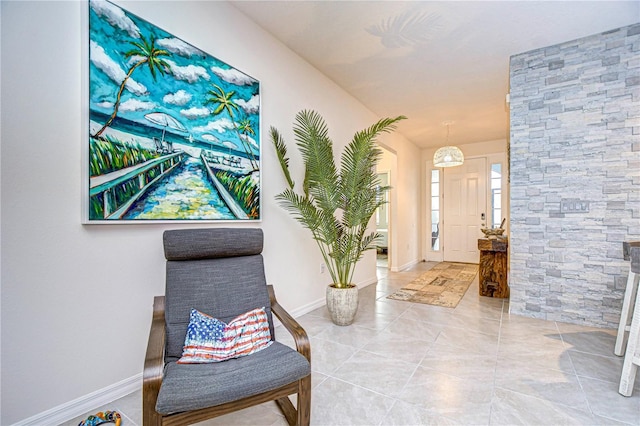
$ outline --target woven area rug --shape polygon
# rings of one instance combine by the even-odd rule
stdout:
[[[386,298],[397,300],[413,302],[453,308],[457,306],[459,302],[466,292],[478,271],[478,265],[465,263],[441,262],[401,289],[390,295]]]

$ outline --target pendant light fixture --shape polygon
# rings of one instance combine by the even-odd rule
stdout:
[[[447,127],[446,146],[439,148],[435,153],[433,159],[433,163],[435,167],[450,167],[459,166],[464,163],[464,156],[461,150],[457,146],[448,146],[449,138],[449,130],[450,125],[454,123],[452,120],[441,123]]]

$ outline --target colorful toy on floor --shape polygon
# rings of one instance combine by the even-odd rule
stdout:
[[[95,415],[91,415],[84,421],[80,422],[78,426],[97,426],[102,424],[111,422],[115,423],[115,426],[121,426],[121,416],[118,412],[114,411],[106,411],[104,412],[99,412]]]

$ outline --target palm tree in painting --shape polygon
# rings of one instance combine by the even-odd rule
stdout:
[[[121,101],[121,97],[127,82],[135,70],[146,63],[155,82],[157,73],[164,75],[170,72],[169,64],[161,57],[166,56],[170,56],[169,52],[165,50],[156,48],[154,35],[152,34],[149,41],[142,36],[140,42],[129,41],[135,48],[124,53],[125,58],[135,57],[136,61],[129,69],[125,77],[119,87],[114,105],[114,110],[110,117],[100,130],[93,136],[97,138],[110,126],[117,114]]]
[[[205,104],[212,104],[217,105],[211,114],[215,116],[225,111],[226,111],[232,122],[245,151],[250,156],[249,160],[254,170],[255,171],[259,170],[255,157],[247,141],[242,136],[239,127],[234,118],[234,111],[239,111],[239,106],[234,102],[233,97],[235,91],[226,92],[220,86],[213,84],[214,89],[208,91],[207,93],[209,96],[205,102]],[[251,132],[255,133],[251,127]]]
[[[252,125],[251,121],[247,118],[241,120],[238,125],[238,128],[241,133],[245,135],[255,135],[255,131],[252,127]]]
[[[255,132],[252,126],[250,119],[244,118],[239,122],[237,127],[239,132],[242,133],[240,137],[246,145],[250,147],[250,143],[248,137],[251,136],[255,136]],[[252,156],[253,160],[256,161],[254,157]]]

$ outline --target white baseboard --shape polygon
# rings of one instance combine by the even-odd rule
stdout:
[[[326,305],[326,301],[324,297],[309,303],[298,308],[291,310],[286,310],[293,318],[297,318],[314,310],[321,307]],[[274,315],[272,316],[274,327],[281,326],[281,323],[277,317]]]
[[[83,396],[23,420],[14,424],[13,426],[30,426],[57,425],[85,414],[99,407],[103,406],[142,388],[142,372],[136,375]]]
[[[409,268],[419,263],[419,260],[414,260],[404,265],[397,267],[392,267],[391,270],[393,272],[400,272]]]
[[[373,284],[375,284],[379,281],[378,280],[376,276],[372,277],[369,277],[371,278],[365,280],[358,283],[357,284],[358,288],[361,289]]]
[[[326,305],[326,301],[324,297],[317,300],[290,311],[288,312],[295,318],[296,318],[306,314],[316,309]]]

